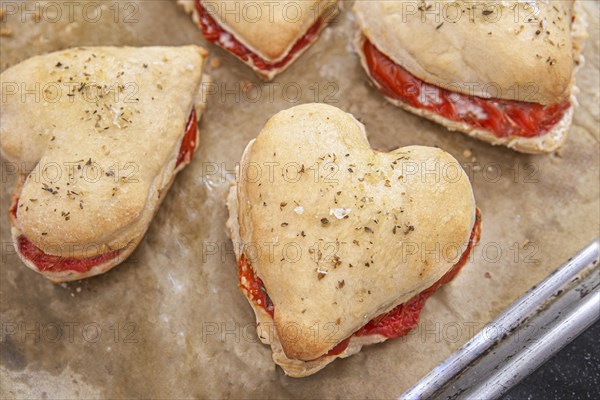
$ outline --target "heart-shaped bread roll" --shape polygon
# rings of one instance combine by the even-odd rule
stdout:
[[[70,49],[31,58],[8,69],[0,75],[2,93],[0,133],[2,155],[17,165],[26,178],[17,188],[11,210],[12,234],[18,254],[28,266],[54,281],[74,280],[102,273],[123,261],[140,242],[176,174],[189,163],[198,144],[197,121],[204,107],[201,88],[206,50],[195,46],[130,48],[96,47]]]
[[[478,219],[471,185],[461,166],[451,155],[437,148],[411,146],[384,153],[370,149],[363,125],[350,115],[328,105],[308,104],[282,111],[270,119],[258,137],[247,146],[238,169],[238,179],[228,198],[230,217],[228,223],[237,253],[241,287],[255,310],[260,338],[272,347],[275,361],[291,376],[305,376],[316,372],[337,357],[345,357],[359,351],[361,346],[404,334],[413,327],[426,298],[440,285],[450,280],[464,263],[471,247],[478,239]],[[404,316],[414,320],[410,326],[400,322]]]
[[[391,103],[447,127],[493,144],[507,146],[524,153],[546,153],[554,151],[566,141],[576,104],[575,73],[583,61],[581,51],[586,37],[584,16],[574,0],[481,2],[445,0],[414,2],[374,0],[355,2],[353,9],[358,28],[355,46],[368,76]]]
[[[185,11],[191,14],[195,22],[200,25],[205,39],[228,51],[251,67],[263,79],[270,80],[283,71],[311,45],[318,38],[320,33],[337,13],[337,0],[304,0],[300,2],[289,0],[275,2],[271,1],[239,0],[233,1],[211,0],[177,0]]]

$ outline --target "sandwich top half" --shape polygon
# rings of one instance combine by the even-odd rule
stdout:
[[[337,13],[336,0],[313,0],[299,1],[287,0],[278,2],[243,0],[230,1],[216,0],[178,0],[185,10],[193,15],[194,20],[199,24],[205,39],[225,49],[253,68],[264,79],[270,80],[284,70],[314,42],[327,24]]]
[[[2,112],[0,118],[1,151],[4,157],[18,165],[26,178],[16,190],[12,212],[13,235],[20,255],[29,266],[58,280],[87,274],[90,268],[101,265],[103,270],[121,261],[139,243],[176,173],[189,163],[198,143],[196,121],[203,109],[201,86],[205,51],[197,46],[132,48],[96,47],[70,49],[31,58],[4,71],[0,76],[2,84]],[[97,260],[88,268],[81,267],[81,260]]]
[[[492,143],[505,144],[526,152],[549,152],[563,143],[572,117],[574,72],[580,61],[581,43],[585,36],[581,22],[575,12],[574,0],[521,2],[513,1],[482,3],[463,1],[431,1],[415,2],[393,1],[356,1],[354,8],[359,28],[356,44],[365,67],[376,84],[392,102],[455,130],[466,132]]]
[[[248,145],[242,158],[238,182],[229,199],[230,225],[234,242],[239,242],[240,284],[255,309],[262,330],[268,323],[267,315],[271,312],[276,333],[268,341],[274,350],[274,358],[291,376],[304,376],[315,372],[337,357],[345,357],[358,351],[362,345],[401,335],[398,331],[386,335],[378,332],[352,336],[376,317],[380,317],[431,287],[450,271],[469,246],[476,224],[475,200],[468,178],[456,160],[440,149],[417,146],[404,147],[388,153],[372,151],[362,125],[356,119],[336,108],[321,104],[309,104],[282,111],[271,118],[256,139]],[[420,252],[423,248],[443,250],[426,254]],[[420,251],[409,251],[407,244],[415,244]]]

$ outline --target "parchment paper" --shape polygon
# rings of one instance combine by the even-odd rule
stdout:
[[[56,286],[22,265],[12,249],[7,213],[16,178],[3,159],[1,215],[2,266],[0,270],[0,315],[2,326],[0,370],[2,398],[142,397],[147,398],[265,398],[391,398],[399,395],[473,336],[519,296],[599,235],[599,152],[599,71],[598,3],[585,0],[590,37],[585,49],[586,64],[578,73],[579,103],[569,141],[558,153],[545,156],[529,156],[481,143],[394,108],[370,85],[350,45],[353,27],[349,4],[343,4],[340,16],[309,51],[271,85],[262,84],[250,69],[212,45],[206,45],[213,60],[206,68],[215,82],[201,126],[201,146],[192,163],[177,178],[141,245],[127,261],[103,276]],[[418,328],[407,338],[372,346],[345,360],[338,360],[314,376],[302,379],[287,378],[271,361],[271,350],[257,341],[252,310],[238,288],[235,262],[224,226],[227,214],[224,201],[235,165],[248,141],[257,135],[266,120],[279,110],[310,101],[325,101],[352,113],[365,123],[372,146],[385,151],[411,144],[439,146],[457,157],[471,175],[477,200],[483,216],[483,234],[473,260],[454,281],[439,291],[427,304]],[[29,2],[29,10],[52,3],[60,6],[64,14],[57,20],[49,14],[36,23],[31,15],[8,15],[0,27],[6,35],[0,38],[1,69],[36,54],[79,45],[174,45],[203,42],[200,31],[173,1],[104,1],[102,18],[83,18],[84,1],[75,6],[71,23],[68,6],[55,2]],[[120,12],[115,21],[115,3]],[[245,94],[243,87],[254,90]]]

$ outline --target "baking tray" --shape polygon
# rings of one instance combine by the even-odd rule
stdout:
[[[80,45],[180,45],[194,43],[205,45],[211,54],[206,69],[214,81],[209,90],[208,107],[200,125],[200,147],[191,164],[177,178],[138,249],[125,262],[108,273],[92,279],[56,286],[24,267],[12,250],[6,211],[17,180],[11,165],[2,159],[2,181],[0,185],[0,241],[2,245],[0,276],[0,397],[9,398],[397,398],[472,339],[533,286],[547,278],[559,266],[599,236],[600,216],[599,164],[599,67],[598,2],[583,1],[591,35],[585,50],[586,62],[577,75],[579,102],[569,140],[559,152],[543,156],[529,156],[476,141],[390,106],[369,82],[351,46],[354,26],[350,2],[341,2],[341,14],[304,55],[272,83],[262,83],[249,68],[203,40],[200,31],[172,0],[113,0],[69,2],[0,0],[0,7],[11,3],[21,7],[16,14],[4,15],[0,28],[12,35],[0,37],[0,70],[36,54]],[[237,287],[235,259],[224,225],[227,217],[224,201],[237,163],[247,142],[256,136],[268,118],[283,109],[313,101],[327,102],[351,113],[365,123],[372,147],[385,151],[414,144],[442,147],[459,160],[470,177],[483,219],[482,237],[472,259],[453,282],[440,289],[424,308],[419,325],[408,336],[370,347],[347,359],[337,361],[315,375],[304,379],[289,379],[272,363],[270,349],[259,342],[254,329],[254,314]],[[463,365],[443,380],[458,386],[469,374]],[[447,386],[431,386],[428,393],[446,393]],[[483,361],[469,371],[484,371]],[[60,18],[52,14],[54,8],[62,11]],[[88,16],[81,13],[88,4]],[[454,335],[457,324],[463,330]]]
[[[400,397],[404,399],[437,398],[462,398],[483,399],[498,398],[519,382],[600,318],[600,276],[599,255],[600,243],[597,239],[556,271],[521,297],[496,319],[485,327],[458,351],[434,369]]]

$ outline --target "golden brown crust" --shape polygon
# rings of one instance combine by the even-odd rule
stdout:
[[[282,72],[307,50],[313,42],[317,40],[320,33],[331,19],[336,15],[337,10],[336,6],[337,0],[320,0],[300,1],[286,0],[282,2],[242,0],[233,2],[221,0],[203,0],[202,5],[221,27],[225,31],[232,35],[250,50],[268,63],[273,64],[285,58],[293,46],[314,24],[321,17],[323,22],[315,36],[311,38],[310,44],[294,54],[293,58],[282,67],[266,70],[258,68],[250,59],[243,61],[248,65],[264,80],[272,80],[277,75]],[[179,4],[186,12],[191,14],[194,21],[199,24],[199,17],[193,0],[178,0]]]
[[[431,84],[465,94],[486,97],[492,93],[498,98],[549,104],[557,103],[570,97],[574,64],[573,44],[570,25],[573,9],[573,0],[520,2],[508,1],[485,3],[476,3],[464,1],[428,1],[420,2],[366,1],[356,1],[354,10],[360,29],[379,50],[417,77]],[[533,92],[527,89],[532,83],[537,90]],[[493,92],[488,85],[494,85]]]
[[[442,150],[416,146],[401,148],[389,153],[378,153],[370,149],[363,126],[351,116],[333,107],[321,104],[308,104],[282,111],[270,119],[258,137],[248,145],[242,158],[237,194],[240,211],[238,217],[240,239],[256,273],[262,280],[275,306],[274,324],[286,358],[306,361],[318,358],[373,318],[404,302],[440,278],[457,261],[447,253],[452,245],[465,248],[475,219],[475,203],[468,178],[456,160]],[[408,254],[408,242],[424,249],[439,246],[444,254]],[[261,251],[259,257],[251,255],[248,244]],[[260,171],[259,179],[252,171]]]
[[[6,70],[0,77],[5,90],[5,83],[31,84],[38,81],[41,87],[55,87],[62,91],[52,102],[43,93],[40,102],[32,95],[22,102],[19,94],[3,96],[1,123],[2,152],[7,159],[36,168],[27,178],[20,193],[17,224],[12,231],[24,234],[31,242],[48,254],[79,258],[92,256],[139,243],[174,176],[183,166],[175,167],[187,120],[192,107],[196,107],[199,117],[203,106],[201,95],[202,70],[206,52],[196,45],[175,48],[161,47],[131,48],[96,47],[70,49],[32,58]]]

